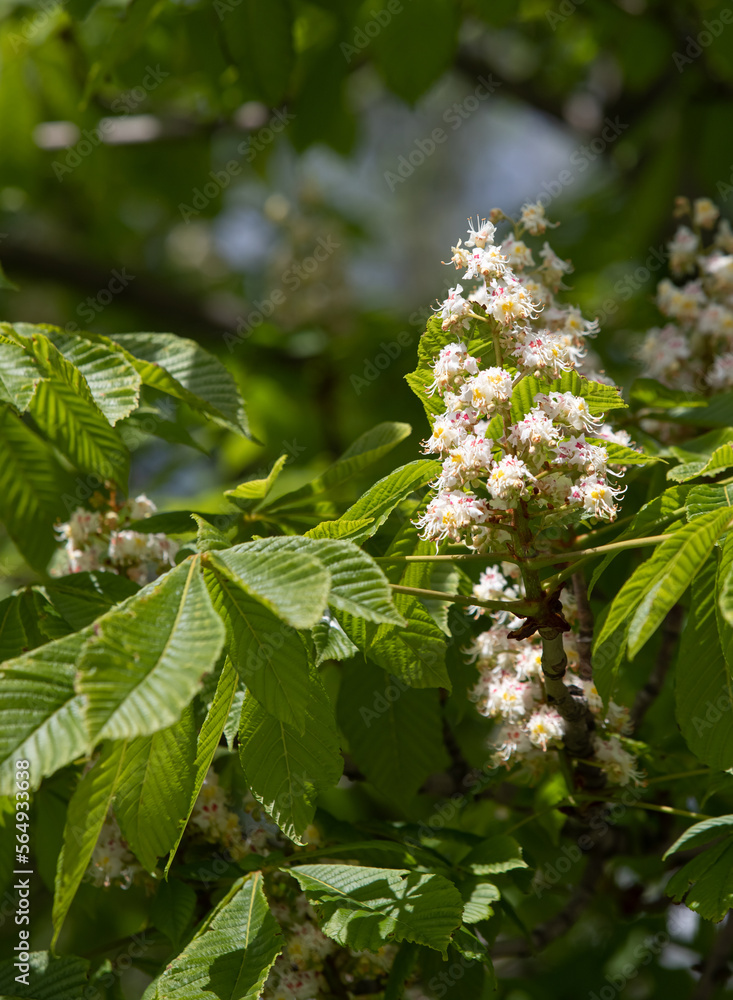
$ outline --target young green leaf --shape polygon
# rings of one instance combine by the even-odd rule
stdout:
[[[246,511],[250,509],[267,498],[289,457],[287,452],[278,458],[274,464],[272,469],[266,478],[247,481],[233,489],[224,491],[224,495],[240,509]]]
[[[247,782],[253,794],[289,838],[299,844],[306,828],[313,821],[318,793],[332,786],[340,778],[343,766],[332,707],[318,677],[314,676],[311,681],[309,700],[306,709],[306,725],[302,733],[268,713],[249,692],[245,699],[239,735],[240,758]]]
[[[252,597],[225,572],[220,574],[216,565],[210,563],[205,572],[205,580],[215,609],[226,626],[228,639],[228,655],[242,680],[268,712],[282,721],[294,725],[301,733],[306,723],[306,711],[310,693],[309,667],[306,649],[297,631],[287,625],[264,604]]]
[[[337,717],[355,761],[370,782],[386,795],[398,802],[404,803],[412,797],[429,774],[442,772],[449,763],[442,736],[443,719],[437,690],[411,688],[366,660],[344,665],[337,707]]]
[[[112,340],[124,349],[145,384],[180,399],[197,411],[239,434],[251,438],[243,401],[234,379],[219,360],[191,340],[166,333],[115,334]]]
[[[197,798],[212,762],[236,695],[238,688],[238,678],[229,658],[225,658],[212,701],[197,738],[196,753],[193,769],[193,782],[187,812],[179,828],[178,835],[171,848],[165,871],[167,877],[186,825],[191,815]]]
[[[195,775],[196,731],[193,713],[189,706],[178,723],[148,736],[140,737],[129,742],[116,792],[115,811],[122,832],[132,851],[145,869],[150,872],[154,871],[158,858],[168,853],[177,840],[188,816]]]
[[[355,543],[362,542],[373,535],[384,522],[397,505],[411,494],[425,485],[440,472],[440,463],[428,460],[417,460],[395,470],[374,485],[339,518],[334,522],[325,522],[306,532],[306,537],[314,538],[335,537],[347,537]],[[345,528],[349,525],[349,529],[342,534],[335,533],[341,524]],[[353,523],[363,521],[368,518],[370,522],[360,528]]]
[[[331,581],[330,573],[320,560],[314,557],[314,551],[302,551],[256,542],[250,542],[225,550],[207,552],[202,558],[203,565],[214,574],[222,587],[231,594],[235,588],[254,598],[293,628],[310,628],[320,620],[327,605]]]
[[[277,498],[271,505],[273,511],[310,502],[313,497],[331,494],[339,486],[364,471],[387,454],[412,432],[410,424],[386,422],[378,425],[368,431],[351,444],[343,454],[317,478],[298,489]]]
[[[445,636],[428,612],[413,595],[396,593],[394,600],[395,607],[407,622],[407,626],[378,625],[339,611],[336,616],[348,637],[373,662],[409,685],[416,688],[443,687],[449,690],[451,685],[445,663],[446,653]]]
[[[201,575],[197,556],[188,559],[131,598],[121,609],[114,609],[99,619],[82,653],[77,689],[86,699],[85,715],[90,737],[119,739],[147,735],[176,723],[200,686],[202,675],[214,668],[225,639],[225,627],[213,608]]]
[[[463,904],[460,894],[453,884],[442,876],[398,869],[381,869],[347,865],[318,864],[297,866],[288,870],[315,906],[323,932],[352,951],[364,950],[376,951],[391,941],[409,941],[440,951],[445,956],[453,931],[461,924]]]
[[[17,323],[12,328],[23,337],[39,336],[47,338],[54,346],[82,375],[97,405],[112,426],[130,414],[139,406],[141,378],[128,358],[110,342],[105,343],[101,340],[90,340],[84,335],[66,332],[54,326]]]
[[[333,539],[316,539],[298,536],[286,536],[260,540],[250,544],[250,551],[259,555],[288,552],[301,553],[315,559],[325,567],[330,576],[330,589],[327,603],[333,608],[374,622],[404,625],[404,620],[395,608],[387,579],[372,558],[350,541]]]
[[[110,742],[104,746],[98,758],[80,779],[69,803],[62,849],[58,859],[53,906],[53,932],[52,947],[54,946],[69,908],[91,859],[92,854],[111,804],[123,768],[126,746],[125,742]]]
[[[269,972],[283,946],[279,925],[270,912],[262,887],[262,874],[255,872],[238,880],[205,920],[187,946],[149,987],[142,1000],[202,1000],[206,997],[225,998],[229,1000],[255,1000],[260,996]]]
[[[720,922],[729,912],[733,904],[733,837],[728,836],[720,843],[705,850],[690,861],[674,874],[665,887],[665,892],[677,902],[684,902],[687,907],[706,919]]]
[[[16,759],[27,759],[30,763],[30,782],[33,789],[37,788],[42,780],[87,751],[88,741],[83,721],[82,700],[74,691],[76,666],[87,632],[79,632],[43,646],[34,651],[4,663],[0,669],[0,794],[15,794],[14,763]]]

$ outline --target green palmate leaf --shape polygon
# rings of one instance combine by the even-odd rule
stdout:
[[[311,681],[309,700],[306,709],[306,724],[303,733],[269,714],[250,693],[245,698],[239,735],[240,758],[247,782],[253,794],[290,839],[300,843],[302,834],[313,819],[318,793],[335,784],[341,776],[343,766],[332,707],[316,676]]]
[[[722,554],[716,584],[718,609],[724,620],[729,626],[733,626],[733,534],[728,534],[722,549]],[[731,667],[733,673],[733,663]]]
[[[440,463],[428,460],[417,460],[399,468],[378,482],[372,487],[335,522],[325,522],[306,532],[306,537],[314,538],[335,537],[348,538],[357,543],[362,542],[373,535],[384,522],[397,505],[417,490],[424,486],[440,472]],[[362,523],[369,518],[368,524]],[[339,532],[340,526],[344,530]]]
[[[116,792],[115,813],[124,836],[134,854],[146,870],[153,871],[159,858],[168,853],[177,840],[188,816],[195,774],[193,765],[196,753],[196,729],[192,710],[189,706],[179,722],[168,728],[129,742]]]
[[[18,411],[22,413],[26,411],[42,375],[38,366],[21,346],[1,336],[2,326],[0,324],[0,400],[9,403]]]
[[[165,333],[134,333],[114,336],[113,340],[127,351],[134,366],[142,378],[143,383],[184,401],[195,410],[204,414],[224,426],[247,437],[251,436],[242,398],[234,380],[225,367],[214,357],[193,341]]]
[[[131,450],[135,450],[147,441],[150,436],[157,437],[171,444],[183,444],[208,456],[209,451],[195,440],[182,424],[166,418],[161,410],[153,406],[141,406],[118,424],[122,439],[127,447]]]
[[[248,510],[268,496],[288,459],[289,454],[285,453],[278,458],[268,476],[264,479],[251,480],[241,484],[234,489],[225,491],[224,495],[238,507],[243,510]]]
[[[260,995],[269,971],[283,946],[279,925],[270,912],[262,887],[262,874],[257,871],[238,880],[209,915],[185,949],[148,988],[142,1000],[204,1000],[209,997],[224,1000],[256,1000]]]
[[[707,920],[720,921],[726,916],[733,905],[733,837],[728,836],[719,844],[707,849],[690,861],[674,874],[665,887],[665,892],[677,902],[684,901],[686,906]]]
[[[687,514],[688,519],[691,520],[711,511],[733,506],[733,487],[729,485],[697,485],[689,489],[686,502]]]
[[[131,362],[119,350],[100,341],[92,341],[85,336],[63,331],[55,326],[20,324],[14,324],[14,330],[24,337],[38,336],[46,337],[69,362],[81,372],[95,402],[108,421],[113,425],[136,409],[139,402],[141,379]]]
[[[5,525],[10,536],[29,563],[35,568],[43,568],[57,547],[52,528],[55,518],[65,512],[59,498],[66,484],[65,477],[51,448],[29,429],[7,404],[0,404],[0,519]]]
[[[331,607],[374,622],[401,625],[404,621],[395,608],[387,579],[372,558],[350,541],[331,539],[317,539],[295,536],[272,538],[251,543],[248,550],[262,556],[277,556],[285,566],[288,560],[279,553],[293,553],[305,555],[316,560],[325,567],[330,577],[330,588],[327,599]]]
[[[97,571],[86,571],[54,579],[44,586],[44,591],[51,603],[74,630],[82,629],[111,608],[136,593],[139,588],[128,578],[111,572]]]
[[[707,477],[711,477],[733,466],[733,446],[728,443],[716,449],[699,473],[700,476]]]
[[[404,803],[412,797],[429,774],[443,771],[449,762],[443,743],[442,730],[443,723],[438,692],[434,690],[415,690],[367,661],[344,665],[337,709],[339,725],[347,737],[352,756],[369,781],[389,797]]]
[[[75,694],[74,683],[77,662],[87,633],[75,633],[3,664],[0,670],[0,795],[14,793],[14,763],[16,759],[27,759],[30,763],[30,781],[34,789],[40,785],[42,779],[64,766],[86,751],[88,742],[82,714],[82,699]]]
[[[631,619],[628,632],[628,647],[630,659],[634,656],[660,624],[672,606],[677,602],[705,561],[720,535],[726,530],[730,517],[729,511],[716,511],[682,527],[660,546],[648,561],[650,566],[644,575],[648,586]]]
[[[715,558],[711,557],[692,585],[690,610],[682,635],[676,670],[676,717],[688,746],[702,762],[715,769],[726,770],[733,767],[733,728],[730,723],[733,704],[733,680],[725,658],[716,620],[715,579],[717,566]],[[730,648],[732,627],[723,621],[725,647]]]
[[[41,430],[75,467],[83,471],[95,473],[124,487],[127,482],[129,459],[128,451],[102,411],[98,406],[82,373],[68,361],[47,337],[39,333],[33,333],[26,337],[16,334],[37,363],[44,376],[38,385],[29,406],[29,411]]]
[[[104,822],[113,800],[115,789],[123,769],[126,743],[106,743],[94,765],[82,776],[69,802],[62,849],[58,859],[53,907],[53,948],[71,903],[89,863]]]
[[[326,615],[311,631],[317,655],[317,666],[329,659],[340,661],[348,659],[358,652],[357,648],[346,635],[337,620],[332,615]]]
[[[18,958],[9,958],[0,964],[0,997],[22,997],[28,1000],[79,1000],[89,987],[89,973],[90,963],[85,959],[74,956],[55,957],[46,951],[37,951],[29,954],[27,963],[30,967],[27,980],[28,985],[17,981],[19,970],[14,963]]]
[[[445,662],[446,652],[445,635],[418,600],[410,595],[396,594],[394,599],[395,607],[407,622],[407,626],[377,625],[338,611],[336,616],[347,636],[372,662],[416,688],[439,687],[450,689],[451,685]]]
[[[371,466],[409,436],[412,429],[409,424],[385,422],[376,426],[358,438],[343,454],[339,459],[314,480],[297,490],[278,498],[273,505],[273,510],[309,502],[311,498],[332,492],[336,487],[349,480]]]
[[[653,536],[675,520],[684,517],[686,499],[691,490],[688,486],[675,486],[667,489],[659,496],[642,506],[626,529],[617,536],[614,541]],[[613,552],[605,556],[594,571],[589,586],[589,595],[599,578],[619,552]]]
[[[489,918],[493,913],[493,905],[500,897],[500,892],[493,883],[483,881],[478,878],[469,878],[461,883],[460,888],[464,902],[463,921],[468,924],[475,923]]]
[[[642,378],[635,380],[631,387],[630,394],[631,403],[641,406],[649,407],[659,410],[668,410],[680,408],[699,407],[706,407],[706,401],[695,394],[671,389],[652,379]]]
[[[315,907],[323,931],[340,944],[354,951],[365,949],[375,951],[390,941],[407,941],[423,945],[446,954],[452,933],[461,923],[463,902],[457,889],[443,876],[435,874],[422,874],[399,869],[385,869],[324,864],[298,866],[289,870]]]
[[[563,393],[568,392],[585,399],[590,414],[600,416],[610,410],[627,407],[617,387],[591,381],[573,371],[563,373],[562,378],[551,380],[539,379],[534,376],[525,376],[515,386],[512,394],[511,415],[514,422],[521,420],[535,405],[536,394],[546,394],[554,391]]]
[[[605,448],[609,458],[609,464],[614,466],[643,465],[654,463],[663,460],[660,456],[650,455],[620,444],[600,438],[585,436],[588,442]]]
[[[418,9],[408,6],[399,9],[398,16],[391,17],[377,33],[373,44],[375,64],[390,90],[412,104],[435,83],[451,66],[456,45],[459,20],[455,6],[448,0],[425,0]],[[443,121],[450,121],[453,129],[461,125],[461,117],[454,113],[453,118],[447,117]],[[421,39],[420,51],[413,51],[412,42],[418,35]],[[371,10],[367,18],[375,17]]]
[[[667,471],[667,480],[682,483],[698,477],[701,473],[706,464],[705,459],[682,463]]]
[[[177,722],[200,685],[203,673],[213,669],[224,644],[225,628],[213,608],[201,575],[197,557],[192,557],[128,600],[123,608],[109,612],[96,623],[94,632],[83,649],[77,686],[86,699],[86,722],[92,738],[130,738],[153,733]]]
[[[733,833],[733,815],[723,815],[694,824],[680,836],[664,854],[662,860],[666,860],[674,854],[682,850],[687,850],[703,845],[724,835],[730,837]]]
[[[469,852],[461,861],[461,867],[470,871],[475,875],[495,875],[504,873],[515,869],[529,867],[523,859],[521,846],[509,835],[498,835],[484,840]]]
[[[214,696],[198,736],[194,765],[193,784],[188,805],[188,811],[179,829],[178,836],[172,846],[165,871],[167,877],[186,825],[194,807],[197,798],[212,762],[238,690],[238,679],[235,669],[227,657],[221,671]]]
[[[0,664],[9,659],[19,656],[24,650],[28,648],[25,631],[21,619],[20,610],[22,595],[13,595],[0,602]]]
[[[191,515],[197,526],[197,532],[196,547],[199,552],[206,552],[214,550],[219,550],[231,548],[232,543],[228,535],[221,531],[215,526],[203,518],[196,514]]]
[[[270,545],[266,542],[249,542],[226,550],[209,552],[202,557],[204,564],[224,586],[223,577],[229,581],[228,591],[234,586],[260,602],[280,618],[295,628],[310,628],[320,620],[327,605],[331,579],[328,569],[310,552]]]
[[[153,926],[164,933],[175,947],[180,945],[193,921],[196,908],[197,898],[195,890],[182,880],[173,878],[159,883],[150,907],[150,918]]]
[[[302,731],[306,721],[306,712],[310,694],[309,666],[306,649],[297,631],[287,625],[263,604],[251,596],[231,578],[228,572],[219,572],[216,565],[209,564],[205,572],[205,580],[215,609],[227,628],[229,656],[241,679],[270,714]]]
[[[639,650],[662,621],[667,612],[680,597],[705,561],[716,541],[725,530],[730,516],[728,511],[713,511],[698,518],[671,534],[668,540],[658,546],[653,555],[638,567],[615,598],[597,639],[595,649],[600,652],[605,642],[616,642],[619,628],[628,622],[628,647],[631,658]]]
[[[733,392],[725,392],[716,395],[705,401],[703,406],[699,398],[692,403],[688,402],[684,405],[670,411],[665,415],[665,419],[669,419],[690,425],[709,428],[710,427],[730,428],[733,423]]]

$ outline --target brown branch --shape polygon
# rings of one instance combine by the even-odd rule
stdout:
[[[594,621],[592,612],[589,604],[584,574],[582,570],[573,574],[572,579],[573,590],[577,606],[578,622],[577,640],[579,663],[579,675],[584,680],[592,680],[593,676],[591,654]]]
[[[674,654],[682,623],[682,608],[678,605],[674,605],[669,611],[662,626],[662,640],[655,664],[645,685],[638,693],[630,714],[630,720],[634,732],[638,729],[646,713],[662,690]]]
[[[718,988],[724,986],[731,973],[730,959],[733,952],[733,914],[729,911],[726,922],[721,926],[711,950],[704,964],[702,976],[690,1000],[709,1000],[714,994]]]

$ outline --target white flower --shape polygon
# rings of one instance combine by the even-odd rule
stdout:
[[[540,264],[539,269],[543,274],[546,281],[553,289],[557,290],[561,285],[563,278],[566,274],[572,273],[574,269],[571,263],[558,257],[546,241],[540,253],[543,260],[542,264]]]
[[[496,748],[496,760],[503,762],[510,766],[513,758],[519,760],[534,755],[535,749],[526,730],[521,726],[511,723],[501,726],[493,743]]]
[[[493,414],[497,405],[508,401],[512,395],[513,380],[510,373],[499,367],[491,367],[482,370],[474,377],[466,379],[460,395],[461,400],[472,407],[479,414],[489,416]]]
[[[675,233],[673,240],[668,243],[668,250],[670,258],[670,267],[673,273],[679,275],[694,271],[696,267],[696,255],[699,248],[699,238],[687,226],[680,226]]]
[[[556,444],[560,436],[560,431],[546,414],[535,407],[519,421],[513,425],[508,436],[510,442],[517,448],[526,448],[529,452],[533,452],[538,448],[550,448]]]
[[[129,530],[113,532],[109,539],[108,556],[113,563],[120,564],[145,560],[147,552],[148,539],[146,535]]]
[[[463,443],[471,429],[471,423],[470,414],[463,412],[450,411],[435,418],[431,437],[423,443],[424,451],[428,453],[446,453]]]
[[[478,667],[483,671],[491,670],[506,671],[511,670],[516,653],[516,644],[507,638],[505,630],[496,628],[492,628],[479,634],[470,645],[464,648],[467,659],[470,663],[476,662]],[[489,600],[498,598],[485,598]]]
[[[576,430],[595,431],[601,422],[591,414],[586,400],[582,397],[577,397],[569,392],[561,393],[552,391],[548,394],[536,394],[534,403],[553,420],[557,420]]]
[[[479,372],[476,359],[470,356],[464,342],[447,344],[440,352],[433,368],[434,380],[427,391],[431,394],[437,389],[440,394],[449,387],[462,384],[465,374],[475,375]],[[458,292],[462,290],[460,285],[451,292]]]
[[[702,267],[713,280],[714,290],[728,294],[733,293],[733,255],[714,254],[709,257],[702,260]]]
[[[583,435],[576,437],[572,437],[559,443],[556,450],[558,460],[565,465],[575,466],[587,473],[605,477],[608,463],[608,453],[604,447],[587,443]]]
[[[696,226],[704,228],[713,228],[720,214],[719,210],[711,200],[707,198],[699,198],[694,201],[693,210],[693,221]]]
[[[729,338],[733,338],[733,312],[724,306],[716,303],[711,303],[699,315],[697,327],[700,332],[716,335],[721,335]]]
[[[488,298],[486,305],[488,313],[498,322],[505,326],[535,317],[538,312],[538,307],[532,300],[527,288],[515,278],[511,280],[508,276],[504,284],[493,279],[487,288]]]
[[[99,513],[91,512],[79,507],[72,514],[69,521],[58,526],[56,530],[60,538],[65,538],[70,540],[74,546],[78,548],[84,544],[90,536],[99,532],[102,525],[102,519]]]
[[[526,267],[534,267],[534,261],[531,250],[522,240],[515,240],[512,236],[508,236],[503,242],[501,246],[501,250],[507,261],[512,267],[520,270]]]
[[[507,455],[493,466],[487,481],[487,488],[494,500],[505,502],[509,500],[516,500],[527,492],[527,484],[535,481],[535,477],[524,461],[513,455]]]
[[[520,219],[521,223],[531,235],[541,235],[550,224],[546,218],[544,206],[540,201],[534,203],[527,203],[522,206]]]
[[[729,253],[733,252],[733,230],[727,219],[721,219],[718,225],[715,236],[714,243],[716,246]]]
[[[726,353],[716,358],[712,368],[707,372],[706,380],[713,389],[719,390],[731,388],[733,385],[733,353]]]
[[[645,367],[645,371],[650,377],[666,383],[678,373],[682,364],[691,356],[691,350],[689,342],[682,332],[673,324],[668,324],[662,328],[653,328],[649,330],[639,350],[639,357]]]
[[[467,246],[474,247],[484,248],[487,243],[491,244],[497,227],[491,222],[485,219],[476,222],[476,228],[474,228],[473,220],[469,219],[469,224]]]
[[[548,744],[561,740],[564,734],[564,723],[558,712],[550,707],[544,705],[533,713],[527,724],[527,735],[531,743],[543,751],[547,750]]]
[[[515,668],[517,676],[520,680],[539,680],[542,676],[542,649],[540,645],[533,644],[528,641],[520,644],[520,649],[515,661]]]
[[[459,283],[455,288],[449,290],[448,296],[440,306],[439,310],[443,320],[442,329],[447,330],[453,327],[467,329],[470,324],[469,314],[471,310],[471,303],[461,296],[463,289]]]
[[[585,354],[585,348],[575,343],[574,338],[565,334],[548,330],[525,330],[521,341],[512,353],[520,360],[521,364],[531,372],[536,372],[547,367],[556,378],[563,371],[568,371],[576,367]]]
[[[595,436],[609,442],[615,443],[630,448],[634,448],[634,444],[628,432],[624,430],[614,430],[610,424],[605,423],[601,427],[594,431]]]
[[[657,301],[660,311],[666,315],[684,322],[694,322],[697,318],[702,307],[706,306],[707,298],[700,282],[689,282],[680,288],[672,283],[669,279],[664,279],[657,285]]]
[[[474,495],[455,491],[440,493],[429,503],[425,513],[414,523],[422,529],[422,538],[439,540],[450,538],[457,542],[461,540],[461,530],[475,523],[479,524],[486,520],[490,513],[487,503]]]
[[[143,494],[142,494],[132,500],[128,501],[129,513],[130,519],[134,521],[143,519],[148,517],[157,510],[156,505]]]
[[[637,785],[642,784],[644,775],[636,766],[636,759],[624,749],[617,738],[607,739],[596,738],[594,745],[596,758],[600,761],[603,770],[609,782],[620,785],[626,785],[632,782]]]
[[[125,887],[129,886],[136,874],[143,870],[136,861],[123,837],[116,819],[110,812],[104,822],[93,851],[87,874],[96,885],[108,887],[114,882]]]
[[[506,576],[496,565],[488,567],[481,572],[478,583],[473,586],[473,596],[483,600],[516,600],[520,595],[520,587],[509,582]]]
[[[606,518],[613,520],[616,514],[615,499],[625,491],[612,487],[597,476],[591,475],[581,480],[574,486],[570,496],[573,501],[583,505],[584,510],[599,518]]]
[[[509,721],[518,721],[531,709],[534,699],[532,685],[518,680],[516,676],[505,674],[496,678],[487,673],[476,686],[471,695],[472,700],[476,701],[479,712],[488,717],[500,717]]]

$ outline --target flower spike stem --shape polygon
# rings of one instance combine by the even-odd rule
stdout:
[[[541,613],[543,606],[543,601],[503,601],[483,600],[477,597],[454,594],[449,594],[439,591],[390,584],[391,589],[395,592],[408,594],[422,598],[437,600],[469,606],[483,607],[493,611],[508,611],[520,617],[528,617]]]

